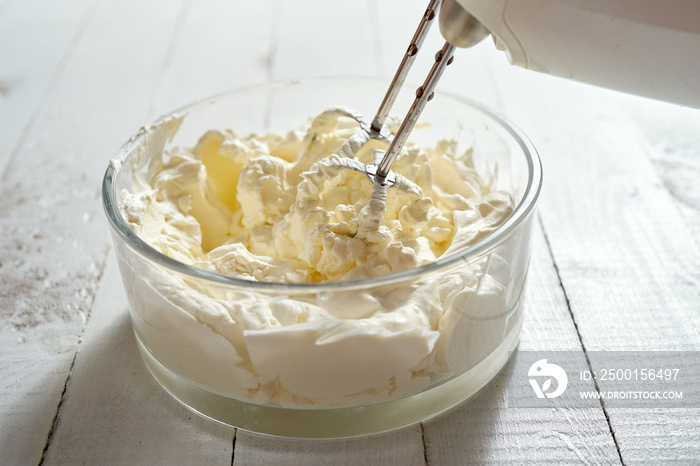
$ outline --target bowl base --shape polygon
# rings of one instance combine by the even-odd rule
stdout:
[[[136,335],[138,346],[145,363],[152,375],[167,392],[187,408],[200,415],[225,425],[260,434],[293,438],[344,438],[361,436],[393,430],[434,416],[469,398],[490,381],[507,362],[509,355],[516,347],[522,326],[523,314],[515,305],[515,315],[516,321],[499,346],[487,357],[467,372],[420,393],[398,399],[365,406],[327,409],[291,409],[279,407],[257,405],[214,394],[182,378],[165,367],[154,357]]]

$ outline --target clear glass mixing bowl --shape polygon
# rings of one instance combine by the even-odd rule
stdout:
[[[531,234],[541,182],[541,163],[532,145],[521,132],[482,105],[457,96],[438,93],[426,109],[410,139],[429,146],[442,139],[456,139],[460,150],[472,149],[474,164],[483,176],[495,178],[495,187],[510,192],[517,206],[511,216],[489,236],[455,254],[419,268],[366,280],[313,284],[292,284],[253,282],[210,273],[179,262],[160,253],[135,235],[121,213],[121,200],[137,174],[146,170],[150,160],[172,147],[192,147],[206,130],[231,128],[238,134],[281,132],[301,127],[312,117],[332,105],[345,105],[372,117],[383,96],[388,82],[361,78],[318,78],[265,84],[231,91],[192,104],[173,112],[186,118],[173,138],[157,123],[140,131],[121,148],[108,166],[103,183],[103,201],[128,299],[134,331],[144,361],[155,378],[174,397],[195,412],[228,425],[263,434],[305,438],[328,438],[358,436],[394,429],[437,414],[466,399],[486,384],[505,364],[518,339],[523,319],[520,303],[531,251]],[[373,338],[305,343],[304,352],[294,353],[297,331],[314,332],[300,323],[273,330],[261,340],[226,315],[231,306],[268,306],[292,300],[332,312],[339,302],[352,302],[362,296],[382,297],[421,287],[434,291],[440,313],[433,323],[445,362],[439,370],[414,370],[408,361],[414,342],[407,333],[375,332]],[[282,367],[273,382],[284,396],[272,400],[255,383],[266,367],[254,348],[235,348],[225,334],[241,332],[247,344],[264,348],[264,359]],[[394,106],[394,113],[404,114],[414,96],[405,91]],[[445,283],[452,283],[450,296],[440,296]]]

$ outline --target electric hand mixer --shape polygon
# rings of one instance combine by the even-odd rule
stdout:
[[[369,208],[374,211],[372,223],[378,224],[387,187],[398,185],[404,190],[415,191],[418,187],[390,170],[428,101],[432,99],[434,90],[445,69],[452,61],[456,47],[467,48],[492,35],[498,49],[504,51],[512,64],[571,79],[700,108],[700,60],[694,59],[700,49],[700,2],[693,0],[669,0],[663,3],[651,0],[442,0],[439,17],[441,33],[446,40],[422,86],[417,89],[415,100],[393,138],[384,123],[394,101],[437,13],[439,0],[431,0],[374,119],[370,124],[362,116],[346,110],[339,110],[360,122],[361,131],[351,138],[339,151],[348,157],[341,160],[342,167],[365,173],[374,184]],[[355,152],[372,137],[391,141],[385,154],[375,154],[375,161],[365,165],[353,158]]]

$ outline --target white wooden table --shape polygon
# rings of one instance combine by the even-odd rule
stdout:
[[[111,155],[138,127],[165,112],[197,98],[249,83],[316,75],[391,76],[426,5],[426,0],[283,0],[248,2],[235,0],[0,0],[0,464],[444,464],[517,462],[636,464],[700,463],[700,409],[517,409],[506,406],[509,371],[504,371],[473,399],[431,420],[390,433],[352,440],[308,441],[267,438],[216,425],[193,414],[169,397],[149,375],[138,355],[100,201],[101,177]],[[543,158],[545,180],[526,295],[526,319],[519,350],[700,350],[700,111],[619,94],[514,68],[489,40],[470,51],[459,51],[439,88],[480,100],[508,117],[529,135]],[[420,82],[442,40],[434,28],[409,80]]]

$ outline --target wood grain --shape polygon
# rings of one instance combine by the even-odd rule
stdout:
[[[602,409],[549,411],[549,410],[508,408],[505,400],[508,384],[513,382],[507,367],[497,378],[472,399],[446,413],[424,423],[426,455],[429,464],[510,463],[526,460],[532,462],[552,461],[568,463],[582,461],[597,463],[618,463],[619,458]],[[582,350],[543,232],[537,227],[535,234],[535,245],[525,296],[526,318],[519,346],[519,350],[555,351]],[[500,110],[504,108],[504,96],[497,86],[491,61],[502,57],[490,57],[496,53],[490,39],[471,50],[459,50],[440,83],[439,89],[473,98]],[[410,37],[417,23],[415,11],[422,11],[426,2],[414,1],[403,10],[386,3],[379,4],[380,24],[385,24],[397,17],[403,34],[384,34],[385,56],[397,59],[405,49],[407,39],[398,42],[397,36]],[[412,75],[420,82],[433,62],[433,49],[437,50],[443,43],[436,24],[416,62]]]
[[[534,140],[542,155],[547,186],[542,200],[541,217],[570,307],[585,349],[607,351],[684,350],[697,351],[700,347],[700,321],[698,294],[700,279],[698,248],[674,197],[654,166],[648,141],[635,122],[626,117],[616,102],[619,98],[617,93],[517,70],[497,74],[510,114]],[[640,410],[620,409],[607,412],[623,462],[662,462],[700,457],[700,424],[687,421],[700,416],[698,409],[686,409],[681,416],[670,410]],[[680,428],[683,434],[671,442],[668,436],[669,425]],[[652,118],[655,105],[650,105],[646,118]],[[643,353],[638,356],[640,368],[645,366]]]
[[[518,408],[508,406],[507,391],[510,384],[522,383],[511,378],[512,367],[509,363],[494,379],[475,396],[461,405],[424,423],[426,454],[429,464],[440,465],[463,464],[507,464],[523,462],[534,463],[550,462],[572,464],[581,462],[593,464],[617,464],[619,459],[602,407],[585,409],[565,408],[560,409]],[[536,227],[534,250],[524,294],[525,320],[518,351],[582,351],[581,344],[566,305],[566,301],[541,229]]]
[[[199,99],[231,89],[266,81],[271,73],[271,57],[274,39],[277,35],[274,19],[277,14],[275,1],[247,2],[223,0],[195,1],[190,7],[177,44],[172,53],[173,58],[166,72],[158,96],[154,101],[155,114],[162,114]]]
[[[48,91],[53,78],[60,72],[61,64],[71,52],[71,46],[81,33],[80,23],[88,18],[91,0],[74,0],[60,3],[44,0],[11,1],[0,2],[0,89],[0,171],[0,177],[4,172],[5,166],[16,151],[25,131],[30,124],[35,110]],[[43,12],[37,16],[37,11]]]
[[[309,0],[297,1],[153,0],[95,1],[0,0],[0,331],[0,464],[53,464],[230,464],[377,464],[560,463],[691,464],[700,461],[700,410],[566,409],[516,409],[507,406],[507,389],[513,382],[509,365],[473,399],[433,419],[390,433],[353,440],[303,441],[269,438],[217,426],[186,411],[151,379],[138,356],[126,312],[126,303],[110,251],[99,199],[99,183],[108,158],[129,135],[156,115],[199,97],[253,82],[316,75],[392,76],[428,0],[369,0],[344,4]],[[473,50],[459,51],[438,89],[471,97],[500,110],[531,136],[544,161],[545,185],[525,299],[526,317],[519,350],[700,350],[700,260],[699,112],[621,95],[510,67],[489,39]],[[408,80],[421,83],[442,40],[435,26]]]
[[[327,2],[312,0],[286,0],[276,4],[277,10],[274,17],[277,34],[271,50],[272,69],[270,79],[277,80],[309,76],[335,76],[339,75],[362,76],[372,76],[377,75],[375,53],[375,48],[370,30],[369,9],[367,1],[353,2]]]
[[[697,312],[697,292],[700,281],[700,256],[694,240],[672,197],[652,165],[646,141],[637,127],[624,117],[612,98],[604,98],[611,92],[534,74],[522,74],[516,82],[501,79],[500,83],[508,97],[509,113],[522,122],[526,133],[531,135],[542,155],[547,178],[540,211],[546,233],[585,346],[589,350],[696,350],[700,348],[700,316]]]
[[[234,465],[325,465],[332,464],[355,465],[363,464],[380,465],[399,465],[416,466],[425,464],[420,425],[415,424],[402,429],[372,436],[351,439],[303,441],[299,440],[266,437],[241,431],[237,431]]]
[[[143,1],[101,2],[41,106],[21,148],[8,167],[0,188],[0,240],[2,293],[0,300],[2,353],[13,355],[1,361],[0,411],[4,420],[0,425],[1,450],[6,463],[38,463],[52,425],[104,263],[108,239],[99,200],[99,180],[110,155],[145,116],[171,36],[177,12],[173,2]],[[124,35],[122,26],[129,23],[129,33]]]
[[[189,411],[168,395],[149,373],[139,355],[128,315],[127,302],[115,258],[110,255],[84,335],[68,383],[55,428],[45,458],[45,464],[138,464],[151,456],[160,464],[230,464],[232,456],[234,429],[223,427]]]
[[[644,138],[653,166],[684,218],[697,248],[700,235],[700,193],[697,187],[700,176],[700,112],[696,109],[686,108],[620,94],[617,100],[624,117],[631,120],[638,128],[640,135]]]

